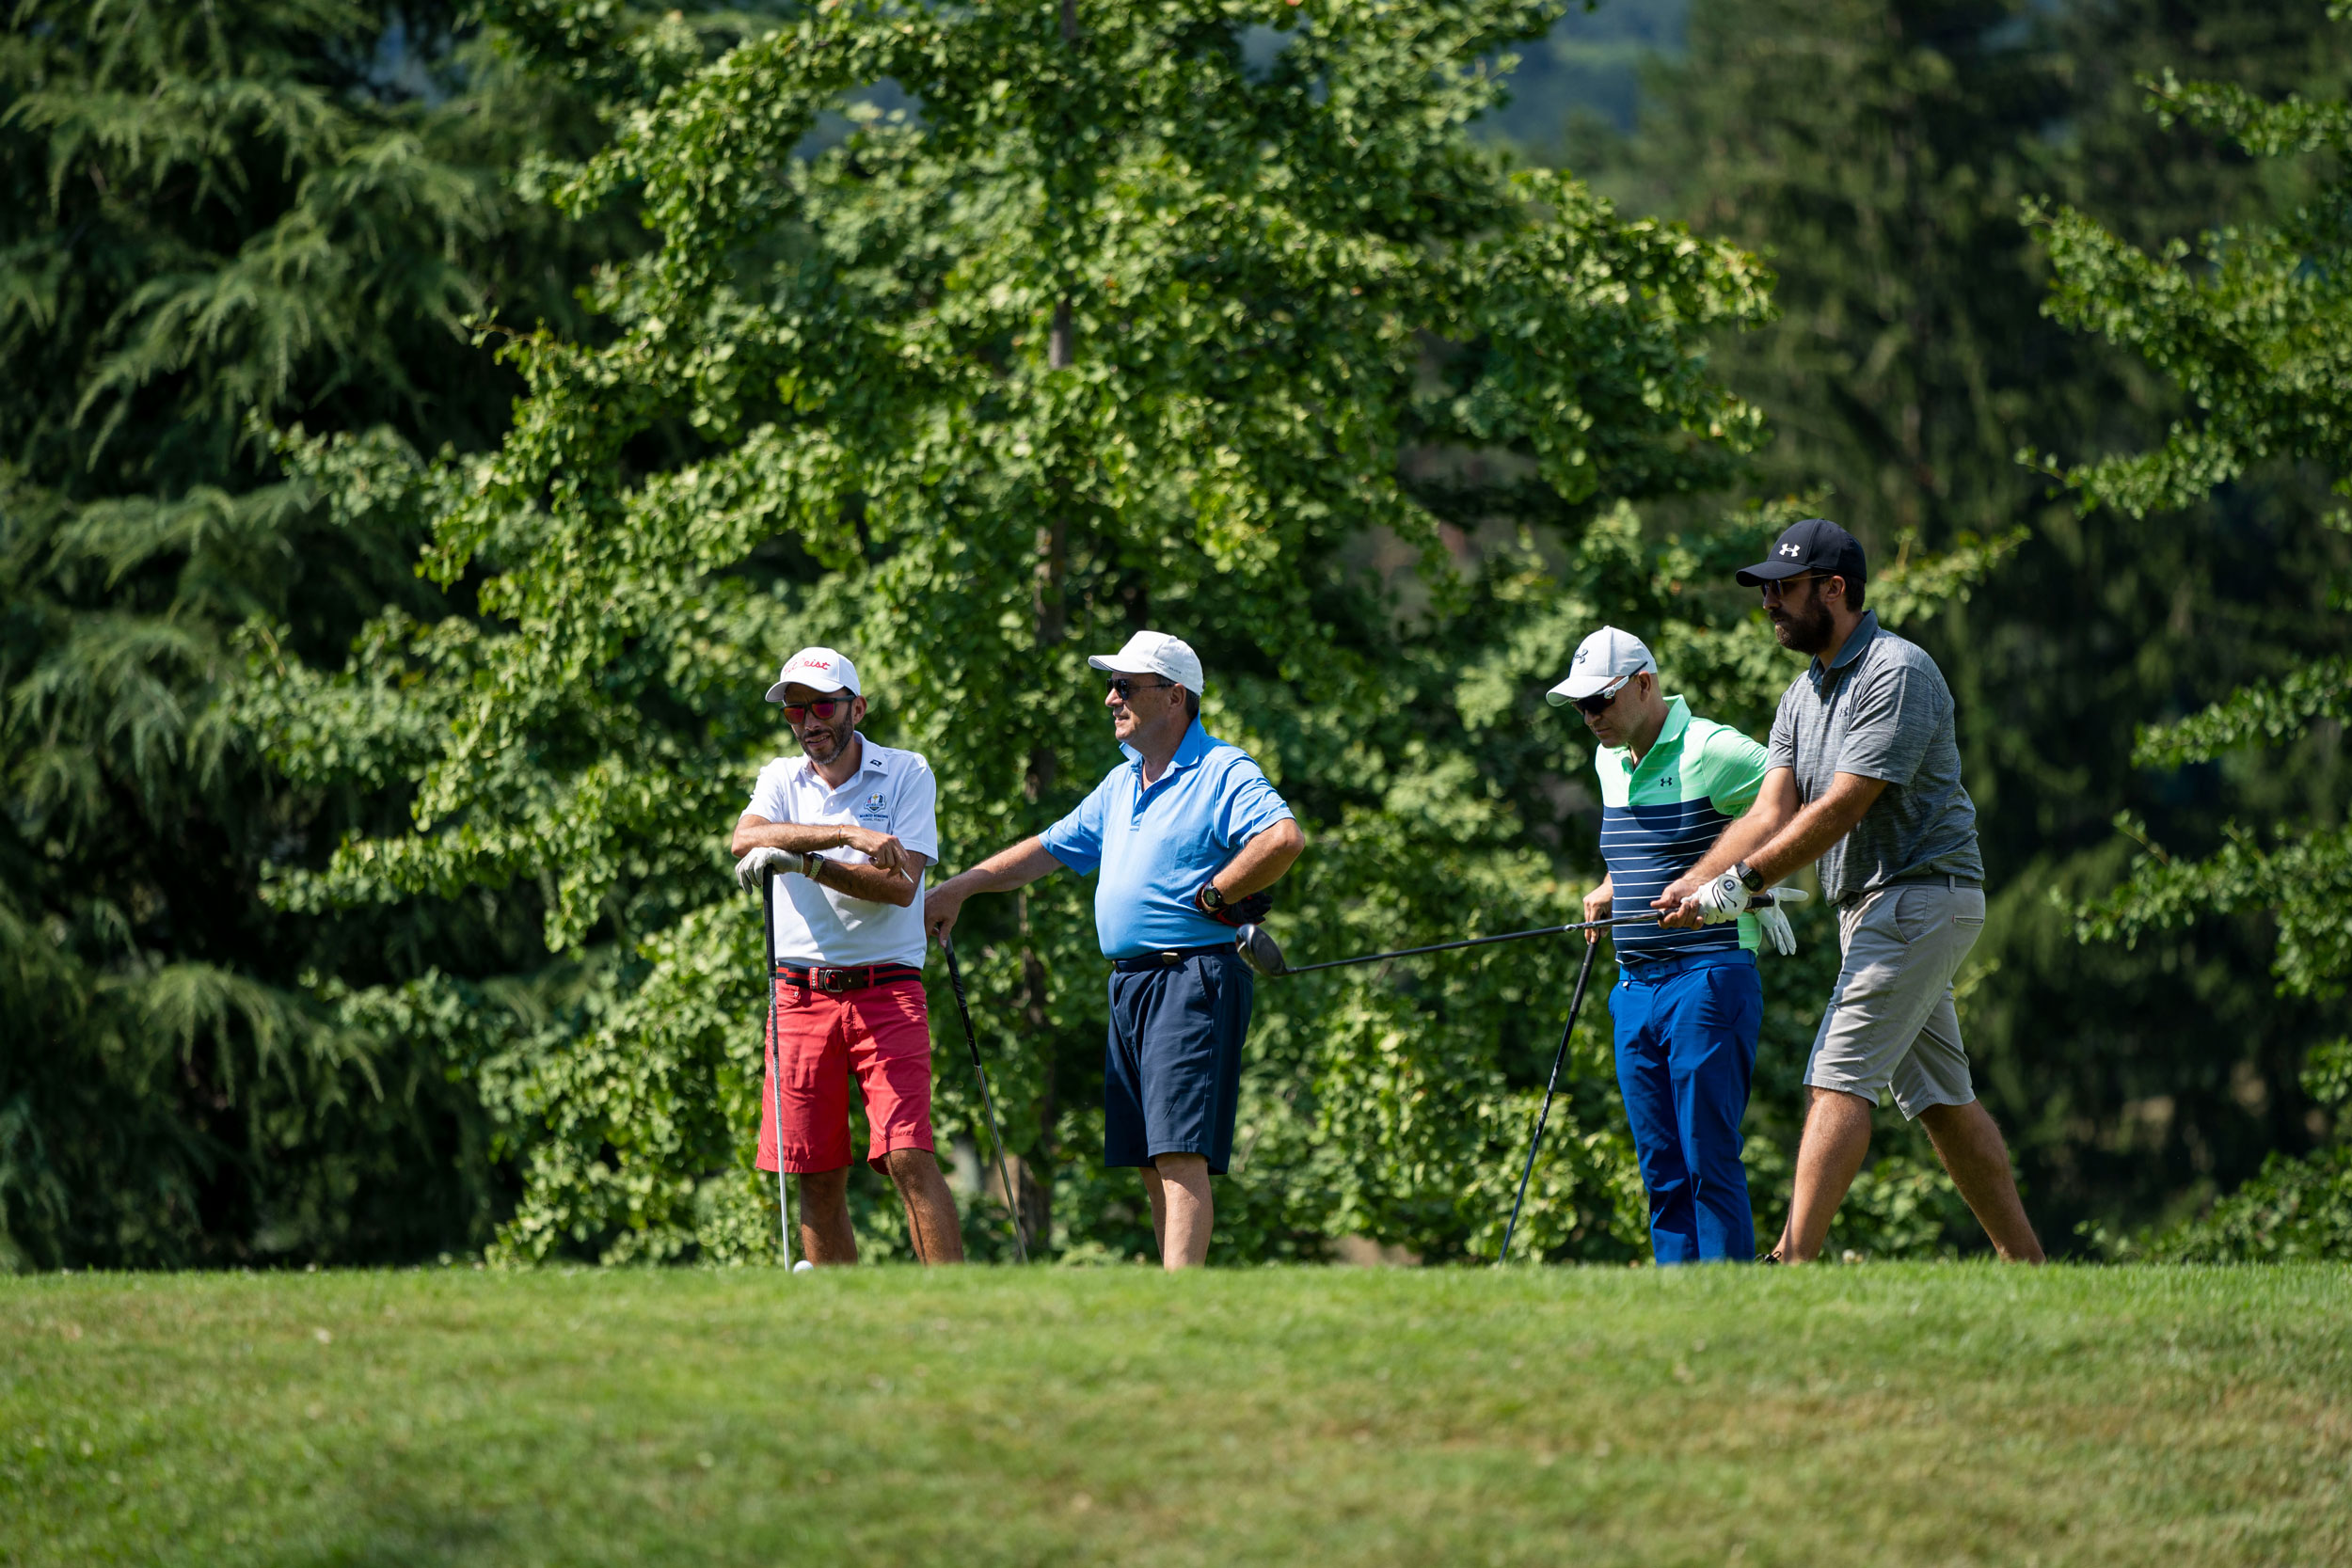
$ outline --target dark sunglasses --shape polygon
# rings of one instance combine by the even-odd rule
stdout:
[[[854,697],[833,697],[817,699],[803,704],[787,703],[784,705],[784,712],[788,723],[795,726],[804,723],[812,714],[819,722],[829,722],[848,713],[854,701]]]
[[[1178,683],[1161,680],[1150,685],[1140,686],[1131,678],[1112,678],[1108,683],[1109,690],[1124,702],[1131,701],[1136,691],[1168,688]]]
[[[1572,700],[1575,705],[1581,713],[1596,717],[1606,711],[1629,687],[1631,679],[1629,675],[1621,679],[1616,686],[1605,691]]]

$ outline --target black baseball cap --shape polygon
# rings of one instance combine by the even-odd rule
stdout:
[[[1737,581],[1743,587],[1760,587],[1763,583],[1817,572],[1843,577],[1851,587],[1859,589],[1867,582],[1867,564],[1863,548],[1855,538],[1834,522],[1821,518],[1807,518],[1789,527],[1779,537],[1765,562],[1738,571]]]

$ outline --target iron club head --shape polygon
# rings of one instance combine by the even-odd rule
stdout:
[[[1264,977],[1278,977],[1289,974],[1289,967],[1278,943],[1263,927],[1255,925],[1246,925],[1239,927],[1235,944],[1239,955],[1255,973]]]

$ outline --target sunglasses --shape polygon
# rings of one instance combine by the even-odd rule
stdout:
[[[1122,702],[1130,701],[1136,691],[1169,688],[1177,683],[1162,680],[1147,685],[1139,685],[1132,679],[1121,677],[1111,679],[1108,683],[1109,690]]]
[[[1621,678],[1613,685],[1602,691],[1573,700],[1575,705],[1581,713],[1596,717],[1606,711],[1629,685],[1630,675]]]
[[[805,703],[786,703],[783,706],[787,722],[795,727],[803,723],[813,715],[819,722],[829,722],[848,713],[854,701],[853,697],[831,697],[818,699]]]

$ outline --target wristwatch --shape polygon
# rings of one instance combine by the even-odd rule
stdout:
[[[804,853],[802,857],[802,873],[813,882],[818,882],[821,885],[819,875],[821,868],[830,863],[825,857],[813,851]]]
[[[1757,873],[1744,860],[1735,863],[1731,869],[1741,884],[1752,893],[1761,893],[1766,885],[1765,879]]]
[[[1204,885],[1197,895],[1197,905],[1206,912],[1213,914],[1226,906],[1227,901],[1224,895],[1213,881]]]

